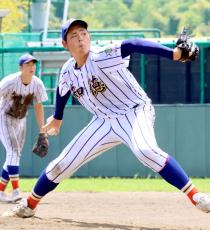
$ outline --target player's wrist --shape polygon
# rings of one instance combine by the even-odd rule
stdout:
[[[41,127],[39,133],[46,133],[44,129]]]
[[[56,112],[53,116],[54,119],[60,121],[62,121],[63,117],[63,113],[62,115],[60,114],[56,114]]]

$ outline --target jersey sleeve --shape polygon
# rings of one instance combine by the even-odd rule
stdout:
[[[125,40],[124,40],[121,45],[121,53],[122,57],[125,57],[130,55],[133,53],[150,54],[168,58],[173,60],[173,49],[167,47],[157,42],[152,41],[141,38],[133,38]]]
[[[35,103],[40,103],[44,102],[48,100],[48,98],[47,94],[46,89],[43,83],[40,79],[37,79],[37,89],[35,95],[35,100],[34,98]]]
[[[0,81],[0,97],[7,95],[13,87],[15,83],[14,79],[15,78],[11,76],[13,75],[5,77]]]
[[[126,59],[123,59],[121,53],[121,43],[116,43],[118,44],[113,44],[103,47],[101,51],[100,50],[96,53],[94,53],[94,60],[102,71],[107,72],[111,72],[128,66],[129,62],[129,57],[126,57]]]
[[[71,60],[69,61],[67,61],[63,66],[61,70],[58,86],[59,88],[59,93],[61,97],[67,94],[67,92],[71,91],[71,81],[70,77],[71,67],[72,65]]]

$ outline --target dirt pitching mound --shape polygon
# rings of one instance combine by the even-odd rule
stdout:
[[[102,192],[98,193],[86,192],[73,192],[69,193],[51,192],[42,201],[37,210],[35,217],[26,219],[15,218],[13,217],[8,218],[0,217],[0,229],[5,230],[48,230],[90,230],[94,229],[101,230],[119,230],[117,229],[128,230],[134,229],[143,230],[210,230],[210,214],[203,213],[193,206],[185,195],[180,192],[176,193],[156,192]],[[12,204],[8,204],[0,203],[0,214],[15,206]],[[27,198],[27,193],[22,195]]]

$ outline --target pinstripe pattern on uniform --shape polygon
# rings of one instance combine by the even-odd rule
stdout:
[[[116,56],[108,58],[99,59],[95,60],[96,64],[98,62],[110,60],[112,59],[112,60],[116,58],[121,58],[121,55],[117,55],[119,56]],[[103,53],[102,51],[101,53]],[[95,54],[96,54],[96,53],[95,52]]]
[[[11,96],[12,98],[12,93],[14,92],[19,95],[25,96],[29,94],[34,94],[35,98],[34,97],[35,102],[42,102],[47,100],[48,99],[44,86],[42,82],[38,77],[34,76],[33,75],[31,83],[25,86],[22,82],[20,76],[20,72],[16,72],[18,73],[12,74],[4,78],[3,79],[0,85],[0,91],[3,87],[3,92],[0,93],[1,99],[0,108],[1,112],[0,113],[2,114],[6,111],[8,110],[12,103]]]
[[[45,101],[48,99],[43,83],[37,76],[33,76],[31,82],[27,85],[23,85],[21,78],[21,71],[16,73],[12,74],[5,77],[3,79],[0,83],[0,98],[1,96],[0,105],[0,125],[1,123],[0,132],[0,137],[3,144],[6,150],[6,160],[4,165],[19,166],[20,157],[20,153],[23,147],[25,139],[26,127],[26,117],[20,119],[12,117],[6,114],[12,105],[13,101],[13,94],[21,95],[23,99],[29,94],[34,95],[34,101],[38,103]]]
[[[99,54],[103,54],[103,56],[101,56],[101,60],[107,59],[107,57],[104,52],[104,47],[99,47],[98,49],[98,47],[95,49],[90,50],[90,53]],[[115,51],[118,51],[118,55],[117,53],[116,57],[120,57],[121,55],[118,50],[120,49],[120,43],[116,44],[114,44]],[[109,52],[109,50],[112,51],[112,45],[110,44],[105,47]]]
[[[134,105],[130,107],[130,106],[124,103],[123,104],[127,106],[129,108],[130,108],[136,105],[138,103],[134,102],[129,96],[131,95],[125,93],[117,84],[118,83],[116,83],[112,80],[110,76],[107,75],[109,74],[107,74],[101,69],[100,69],[104,75],[107,79],[109,81],[113,84],[114,87],[115,85],[115,89],[112,91],[116,92],[117,95],[120,95],[121,93],[122,99],[124,96],[127,100],[128,101],[132,102],[133,104]]]
[[[88,154],[86,154],[85,158],[81,159],[81,161],[77,164],[75,168],[72,168],[71,173],[72,174],[78,169],[85,164],[91,160],[92,160],[101,154],[109,149],[110,149],[115,146],[117,145],[113,144],[112,145],[111,147],[110,144],[108,148],[108,146],[101,148],[103,146],[101,145],[92,147],[89,151]],[[96,144],[97,145],[98,145],[100,141],[101,141],[109,135],[111,131],[111,128],[108,133],[101,138]],[[94,151],[91,150],[95,149],[94,150]]]
[[[119,101],[123,104],[123,100],[122,102],[119,97],[112,91],[111,91],[109,86],[106,82],[107,87],[106,94],[106,96],[103,92],[102,94],[109,102],[109,103],[117,109],[119,114],[121,115],[123,113],[119,113],[120,110],[126,111],[126,109],[124,108],[119,108],[121,107],[117,105],[112,102],[113,100],[114,102],[113,97]],[[94,70],[98,67],[94,67],[93,63],[92,62],[90,63],[92,68],[91,69],[90,71],[89,69],[90,75],[91,73],[94,77],[94,75],[98,77],[98,79],[102,80],[99,73],[98,75],[96,70]],[[111,95],[112,101],[109,99],[108,99]],[[92,69],[92,73],[91,71]]]
[[[140,152],[140,158],[144,157],[144,159],[154,171],[160,171],[163,167],[164,166],[167,159],[168,155],[160,149],[157,145],[154,135],[152,136],[149,135],[149,130],[153,130],[152,123],[148,129],[148,127],[146,121],[147,116],[150,116],[150,114],[147,110],[147,112],[145,115],[143,109],[137,112],[139,113],[132,112],[126,115],[128,121],[132,126],[132,121],[136,121],[133,124],[133,132],[132,134],[137,147],[137,154],[139,150]],[[142,121],[139,124],[138,119]],[[144,132],[142,133],[141,131],[143,128]],[[150,148],[152,144],[153,148]],[[150,143],[150,146],[147,144]],[[154,153],[154,149],[156,150]],[[159,154],[156,153],[158,152]]]
[[[150,121],[150,126],[147,120],[147,113],[149,113],[145,111],[145,107],[144,106],[143,110],[145,121],[145,123],[141,124],[140,119],[138,115],[134,109],[134,114],[135,114],[139,129],[146,145],[156,154],[159,155],[160,158],[164,158],[164,161],[168,158],[164,155],[160,154],[162,151],[157,145],[153,129],[153,127],[151,127],[153,124],[153,120],[151,123]],[[144,125],[145,125],[145,127],[141,127]],[[147,132],[144,131],[147,130]]]
[[[101,69],[105,71],[111,72],[120,68],[123,68],[125,65],[125,63],[121,55],[121,47],[120,49],[121,44],[115,44],[107,47],[101,48],[104,50],[100,52],[92,52],[93,54],[93,59],[91,59],[95,62],[97,62],[97,66]],[[112,58],[110,62],[110,57]]]
[[[84,94],[77,98],[81,104],[94,114],[102,118],[107,118],[118,117],[127,113],[130,109],[139,104],[143,106],[149,99],[146,94],[126,69],[125,60],[121,56],[120,44],[116,45],[113,45],[109,48],[104,48],[100,51],[90,52],[85,64],[81,68],[77,69],[75,60],[73,59],[67,61],[62,69],[59,86],[59,92],[62,92],[61,96],[73,87],[74,91],[83,87]],[[105,90],[93,95],[90,88],[90,83],[93,79],[106,86]],[[109,69],[105,68],[109,66]]]
[[[103,126],[106,120],[102,119],[95,119],[93,123],[92,121],[91,124],[80,132],[73,140],[66,147],[60,155],[54,162],[56,162],[56,163],[51,170],[47,170],[47,174],[48,176],[50,171],[51,172],[51,176],[54,175],[51,178],[52,181],[55,181],[60,175],[65,173],[68,169],[73,167],[74,169],[74,164],[75,162],[79,162],[84,160],[84,156],[83,156],[86,152],[83,147],[90,148],[93,143],[94,137],[99,131],[106,131],[103,135],[106,135],[107,132],[104,128]],[[83,152],[80,154],[81,150]],[[90,140],[92,140],[91,144]]]
[[[14,76],[17,74],[13,74],[9,75],[1,80],[0,85],[0,97],[2,96],[6,96],[6,94],[9,93],[7,92],[11,90],[14,85],[14,80],[13,82]]]
[[[86,97],[84,96],[79,99],[77,100],[84,106],[85,106],[87,110],[93,113],[94,115],[98,115],[97,111],[95,111],[95,107],[93,103],[91,101],[89,97]],[[74,70],[73,73],[75,77],[75,81],[73,82],[76,82],[77,86],[77,88],[78,88],[82,86],[83,88],[84,84],[84,82],[81,84],[79,84],[79,78],[81,82],[81,72],[78,70]],[[89,95],[87,90],[84,86],[84,92],[85,91],[87,95]]]
[[[157,145],[154,135],[150,136],[153,131],[153,111],[149,109],[150,104],[144,109],[139,107],[120,117],[108,119],[97,118],[89,123],[69,144],[58,157],[53,162],[48,165],[46,172],[49,179],[58,184],[61,180],[70,176],[79,168],[83,165],[101,154],[105,151],[121,143],[123,143],[130,147],[137,158],[145,165],[157,172],[163,168],[167,160],[168,154],[162,151]]]
[[[10,140],[11,151],[7,152],[6,160],[8,165],[16,165],[17,159],[18,158],[19,160],[20,150],[18,144],[17,136],[16,135],[15,131],[17,127],[16,128],[16,124],[12,124],[14,119],[12,120],[10,117],[6,116],[5,117],[6,121],[5,125],[6,125],[8,131],[9,137],[8,139]],[[16,161],[14,164],[14,160]],[[14,127],[12,126],[15,125]]]
[[[101,144],[100,148],[96,148],[101,150],[95,151],[90,155],[90,154],[78,165],[77,166],[77,167],[73,169],[71,173],[73,174],[75,172],[82,166],[88,162],[94,159],[98,156],[112,148],[120,144],[122,142],[116,141],[117,142],[113,142]]]
[[[116,120],[121,129],[120,136],[120,137],[124,142],[124,143],[128,145],[126,146],[130,146],[132,142],[130,137],[128,133],[125,128],[122,127],[125,125],[120,123],[120,119],[116,118]],[[129,140],[129,142],[125,140],[126,139],[122,137],[122,134],[124,132]],[[117,133],[116,134],[119,136]],[[123,129],[123,132],[122,131]]]
[[[118,73],[124,81],[126,86],[127,86],[132,94],[144,103],[146,103],[146,100],[143,98],[145,98],[145,94],[141,87],[139,85],[138,90],[137,92],[137,89],[134,88],[134,84],[136,87],[138,84],[136,80],[137,79],[133,79],[131,80],[135,81],[133,85],[130,83],[131,79],[128,80],[128,76],[127,78],[128,73],[127,74],[123,72],[127,70],[124,68],[122,69],[121,69],[117,71]],[[128,72],[128,70],[126,71]],[[131,94],[130,96],[132,96]]]
[[[94,75],[96,75],[101,81],[102,79],[101,74],[103,77],[103,81],[107,86],[107,88],[110,93],[110,96],[106,91],[107,97],[111,96],[112,100],[112,101],[116,103],[116,108],[117,106],[118,110],[122,110],[127,111],[126,108],[122,108],[119,106],[117,105],[124,105],[126,107],[130,107],[119,98],[124,95],[124,94],[120,88],[110,79],[110,77],[96,65],[93,64],[95,63],[91,63],[92,69],[93,71],[94,69]],[[120,91],[123,94],[121,95],[120,96]],[[114,99],[117,99],[117,103],[115,102],[116,100]],[[111,77],[113,77],[112,74]],[[112,97],[113,95],[114,97],[114,98]],[[115,90],[117,89],[118,91]]]
[[[104,66],[106,67],[101,67],[100,69],[104,71],[104,69],[109,69],[110,71],[110,68],[114,69],[115,66],[116,68],[115,67],[116,71],[119,67],[120,66],[124,67],[123,66],[124,64],[123,60],[122,62],[114,65]],[[114,70],[112,70],[112,71],[113,71]]]
[[[107,117],[107,113],[103,112],[100,108],[101,107],[97,106],[93,100],[94,99],[90,92],[88,92],[89,86],[87,79],[84,78],[86,77],[84,77],[81,69],[80,68],[80,72],[83,83],[84,88],[87,95],[87,99],[88,99],[91,104],[92,102],[93,107],[93,111],[95,111],[96,115],[99,116],[100,116],[100,114],[98,114],[98,110],[102,115],[103,116]],[[102,106],[104,106],[103,103]]]
[[[104,69],[101,69],[102,66],[100,61],[100,65],[98,65],[99,70],[103,73],[104,76],[108,78],[109,81],[111,81],[111,85],[114,86],[112,90],[112,92],[115,92],[115,94],[120,95],[122,95],[119,97],[124,99],[126,100],[121,100],[120,102],[127,105],[127,104],[131,104],[128,102],[129,100],[134,103],[132,104],[134,105],[130,105],[130,109],[131,108],[137,104],[140,104],[141,102],[139,99],[139,97],[135,99],[136,101],[131,100],[132,95],[131,94],[133,93],[130,88],[127,88],[127,89],[123,86],[127,86],[126,83],[125,79],[127,79],[128,74],[124,74],[124,78],[122,78],[122,74],[121,76],[118,71],[122,71],[120,72],[123,73],[122,70],[128,71],[125,65],[121,66],[121,61],[123,60],[121,56],[121,54],[119,46],[117,48],[118,55],[119,53],[120,55],[116,56],[120,58],[118,58],[119,67],[113,70],[111,67],[108,71],[104,71]],[[138,86],[138,91],[140,91],[141,90],[143,92],[137,82],[133,82],[133,85]],[[144,92],[143,97],[146,99],[142,101],[144,102],[149,99],[148,98]],[[105,57],[103,61],[104,65],[106,61],[106,54],[104,54],[105,52],[103,54]],[[119,84],[121,85],[119,86],[116,84],[120,82],[120,83],[122,82],[125,84]],[[99,58],[100,60],[100,57],[95,57],[94,60],[95,61]],[[109,89],[109,86],[107,82],[106,83],[108,86]],[[117,61],[117,59],[115,62],[116,65]],[[136,93],[135,96],[136,97],[137,97]],[[100,75],[102,74],[97,74]]]
[[[134,153],[138,159],[140,161],[145,165],[149,167],[150,167],[150,164],[145,161],[141,159],[138,153],[136,155],[133,142],[130,137],[131,136],[130,133],[129,133],[127,128],[122,128],[127,126],[125,125],[129,123],[125,121],[127,120],[127,118],[124,122],[123,120],[123,125],[122,125],[120,124],[120,120],[118,119],[116,119],[117,122],[120,127],[120,130],[119,128],[115,129],[113,127],[113,130],[118,137],[119,137],[121,141],[129,147],[131,148],[131,149]],[[129,140],[130,141],[126,141],[126,138],[123,137],[123,133],[127,134],[126,135],[126,136]],[[132,131],[132,127],[129,125],[131,129],[131,133]],[[123,132],[122,131],[123,129]],[[141,152],[140,153],[141,155]]]
[[[65,147],[67,148],[71,143],[71,147],[72,146],[76,143],[78,139],[80,139],[84,132],[95,122],[96,122],[97,118],[98,117],[94,117],[87,126],[82,129],[83,130],[79,132],[69,144],[69,145]],[[53,161],[53,163],[50,167],[49,171],[47,171],[47,174],[51,173],[51,171],[53,171],[56,167],[56,163],[54,163],[57,158]],[[68,151],[67,153],[63,153],[66,151],[63,151],[62,158],[60,153],[58,163],[61,159],[62,160],[68,155]]]
[[[115,115],[120,115],[124,114],[119,112],[120,108],[116,105],[102,92],[102,93],[98,95],[98,97],[93,98],[96,100],[103,106],[108,110],[112,111],[110,112],[117,114]],[[92,77],[97,75],[89,69],[88,71],[88,69],[86,64],[85,63],[86,75],[91,77],[88,78],[94,78]],[[98,76],[97,76],[100,81],[103,82],[101,78]],[[109,89],[109,86],[108,88],[107,86],[106,91],[110,91],[111,92]],[[114,106],[115,108],[112,107]],[[123,110],[125,110],[124,108]]]
[[[135,135],[135,133],[133,133],[132,138],[133,136],[133,141],[132,141],[134,153],[137,154],[139,160],[140,158],[143,163],[146,163],[147,166],[151,166],[149,167],[154,171],[155,171],[155,167],[151,165],[153,164],[153,163],[157,165],[158,166],[162,166],[156,162],[151,158],[149,153],[148,150],[149,149],[145,149],[139,144],[143,144],[138,141],[142,139],[142,136],[140,135]],[[134,128],[131,123],[132,121],[130,117],[130,116],[125,115],[128,123],[132,129],[133,130]],[[137,153],[139,152],[140,154]]]
[[[168,155],[161,150],[157,145],[154,134],[152,118],[150,119],[152,111],[143,109],[147,103],[150,105],[150,100],[131,73],[127,70],[124,62],[121,56],[121,51],[119,46],[114,46],[110,49],[97,52],[90,52],[85,64],[79,69],[75,68],[75,61],[69,61],[64,65],[63,72],[66,74],[61,76],[59,87],[60,92],[64,93],[73,88],[74,93],[83,87],[82,94],[75,94],[79,101],[83,105],[98,118],[91,122],[76,136],[56,159],[48,165],[46,172],[48,178],[58,184],[63,179],[70,176],[79,168],[90,160],[93,159],[108,149],[120,143],[123,143],[129,146],[139,160],[145,165],[149,167],[154,171],[160,171],[166,163]],[[106,86],[105,90],[94,93],[90,86],[91,82],[97,80],[97,87],[101,84]],[[69,89],[66,88],[68,85]]]
[[[6,161],[8,166],[9,165],[19,165],[20,151],[22,150],[25,137],[25,130],[22,128],[25,127],[25,119],[17,119],[11,118],[1,113],[0,117],[1,123],[0,130],[1,140],[7,152]]]
[[[99,139],[97,141],[88,151],[88,152],[84,157],[85,161],[86,160],[91,151],[95,148],[96,150],[96,146],[100,143],[101,143],[102,140],[109,135],[111,131],[111,126],[109,130],[106,134],[105,134]]]
[[[56,183],[66,176],[64,175],[69,175],[73,173],[76,169],[85,163],[94,158],[100,154],[105,151],[104,148],[104,144],[108,142],[109,143],[105,148],[106,149],[110,148],[120,143],[118,139],[113,137],[113,132],[112,132],[110,124],[103,119],[97,118],[93,124],[87,129],[82,130],[79,134],[76,139],[75,139],[65,148],[61,154],[55,161],[51,166],[51,164],[47,167],[47,171],[46,171],[48,178]]]
[[[115,114],[117,115],[118,113],[111,109],[109,105],[105,105],[108,104],[104,102],[104,97],[105,99],[104,93],[100,93],[97,97],[93,96],[90,92],[89,95],[89,97],[92,104],[93,102],[94,107],[96,107],[97,109],[98,110],[103,114],[108,117],[109,117],[108,115],[110,112]],[[84,76],[89,76],[88,73],[86,65],[85,66],[85,70],[83,71],[86,71],[83,75],[81,71],[81,74],[84,84],[85,89],[87,90],[88,86],[87,83],[85,84]],[[96,103],[99,103],[102,108],[102,110],[98,108],[97,108]],[[102,111],[111,111],[107,113],[106,113]],[[90,73],[90,76],[94,76],[95,75]],[[100,98],[103,97],[103,99]]]

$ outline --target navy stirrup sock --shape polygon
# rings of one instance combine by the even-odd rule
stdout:
[[[45,171],[43,171],[38,180],[34,188],[33,192],[40,197],[46,196],[45,195],[56,188],[59,183],[55,183],[48,179],[46,175]]]
[[[166,181],[180,190],[182,190],[184,187],[190,180],[186,173],[185,172],[179,164],[174,158],[170,156],[167,161],[166,165],[165,166],[159,173],[163,179],[167,180]]]

